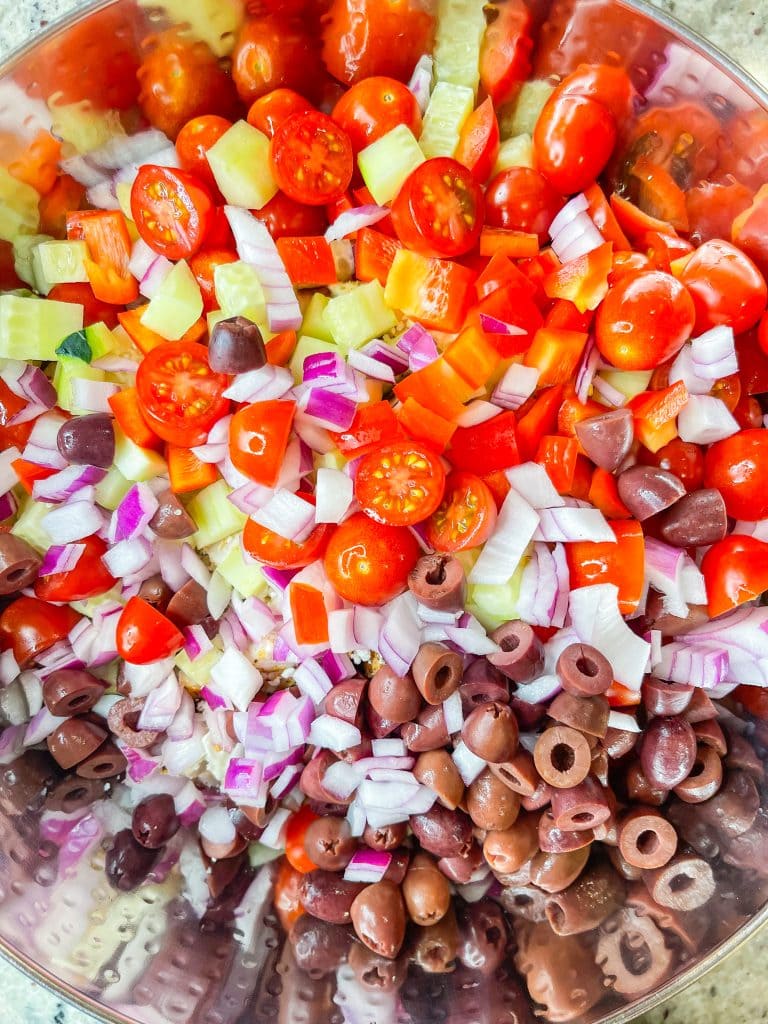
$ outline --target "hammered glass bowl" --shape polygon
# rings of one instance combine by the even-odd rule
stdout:
[[[463,968],[449,974],[430,973],[403,959],[392,967],[350,950],[345,935],[326,933],[317,956],[297,963],[293,947],[282,932],[270,904],[275,867],[269,865],[247,879],[247,900],[242,904],[243,884],[216,902],[201,921],[183,896],[177,867],[161,882],[151,882],[131,893],[119,893],[109,887],[103,873],[106,836],[85,836],[89,852],[68,869],[56,844],[40,837],[40,818],[56,775],[46,753],[34,751],[0,769],[0,951],[37,981],[104,1021],[151,1024],[502,1024],[573,1020],[581,1024],[623,1024],[675,993],[742,944],[768,920],[768,818],[760,817],[757,846],[737,869],[712,852],[717,889],[702,915],[651,912],[636,888],[626,907],[601,929],[599,955],[596,934],[562,939],[536,925],[527,936],[525,978],[515,973],[511,946],[506,963],[491,976]],[[565,74],[592,53],[623,61],[639,92],[638,115],[690,102],[707,107],[720,124],[717,173],[733,172],[756,187],[768,178],[768,96],[736,66],[686,29],[642,3],[619,0],[533,0],[549,56],[535,68],[539,74]],[[105,67],[120,85],[130,82],[144,39],[169,25],[167,8],[184,9],[176,0],[154,8],[150,0],[95,4],[54,26],[0,67],[0,163],[6,133],[24,134],[46,103],[55,105],[57,72],[83,68],[83,81],[110,81]],[[764,729],[731,706],[730,726],[742,732],[756,753],[748,770],[762,789],[768,742]],[[585,1015],[573,1015],[574,994],[595,984],[595,958],[602,961],[601,998]],[[122,118],[127,129],[143,127],[138,113],[127,110]],[[103,38],[105,45],[83,46],[83,22],[92,21],[87,39]],[[536,910],[513,901],[514,912],[536,916]],[[218,9],[225,14],[238,0],[222,0]],[[103,109],[106,97],[82,97]],[[89,796],[73,792],[73,805]],[[230,50],[223,35],[219,53]]]

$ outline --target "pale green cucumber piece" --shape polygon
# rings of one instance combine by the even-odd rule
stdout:
[[[378,280],[373,280],[330,300],[323,314],[324,320],[335,342],[344,353],[360,347],[368,342],[385,334],[396,326],[397,318],[395,314],[385,302],[384,290]]]
[[[56,349],[63,338],[83,328],[83,305],[33,297],[24,297],[8,293],[0,296],[0,358],[34,361],[48,361],[56,359]]]
[[[412,132],[405,124],[400,124],[360,152],[358,156],[358,166],[366,186],[377,204],[383,205],[395,198],[407,177],[425,160],[424,153]]]
[[[272,199],[278,190],[271,168],[269,138],[246,121],[239,120],[207,151],[208,161],[219,189],[229,204],[251,210],[260,209]]]
[[[182,260],[174,265],[145,309],[140,322],[144,326],[170,341],[179,340],[199,319],[203,311],[203,301],[199,286],[186,261]]]

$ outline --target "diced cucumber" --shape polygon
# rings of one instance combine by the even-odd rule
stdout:
[[[254,870],[275,860],[282,855],[282,851],[256,842],[250,844],[248,848],[248,857],[250,865]]]
[[[211,671],[222,656],[222,651],[214,648],[194,660],[190,659],[185,650],[180,650],[175,659],[175,665],[196,687],[201,688],[209,683]]]
[[[114,511],[133,485],[132,481],[127,480],[116,467],[112,466],[108,471],[105,477],[95,486],[96,502],[104,508]]]
[[[114,352],[120,348],[115,334],[101,321],[85,328],[85,335],[91,350],[92,362]],[[132,344],[128,338],[131,349]],[[123,329],[119,327],[115,331]]]
[[[602,369],[599,376],[625,396],[628,400],[647,390],[653,371],[640,370],[636,371],[623,371]]]
[[[500,131],[503,139],[523,134],[532,136],[541,111],[554,90],[554,86],[549,81],[542,79],[528,81],[523,84],[515,101],[503,109],[500,118]]]
[[[235,539],[226,557],[217,565],[217,572],[244,598],[255,596],[263,597],[268,591],[268,584],[262,572],[259,564],[246,562],[240,547],[239,539]]]
[[[246,516],[227,498],[231,490],[223,480],[219,480],[200,491],[190,501],[187,508],[197,527],[197,532],[189,542],[198,549],[207,547],[237,533],[241,532],[247,520]]]
[[[91,348],[87,338],[86,329],[84,329],[67,336],[59,345],[56,350],[56,355],[60,359],[67,357],[77,359],[89,364],[92,360],[93,356]]]
[[[270,141],[267,136],[244,120],[235,123],[207,152],[208,161],[219,189],[230,204],[252,210],[260,209],[268,203],[279,190],[272,174],[270,160]]]
[[[214,281],[216,297],[222,311],[228,316],[244,315],[258,323],[265,319],[266,311],[266,301],[259,278],[253,266],[242,261],[218,265],[214,271]]]
[[[496,585],[469,585],[467,592],[466,607],[482,624],[488,630],[492,630],[517,617],[517,607],[523,570],[528,559],[524,559],[510,580],[504,584]]]
[[[424,154],[414,135],[406,125],[400,124],[360,152],[358,156],[358,165],[363,179],[375,202],[379,204],[385,204],[395,198],[404,182],[411,172],[425,160]]]
[[[327,341],[311,336],[303,336],[299,338],[289,363],[289,367],[297,383],[301,383],[303,376],[303,364],[307,356],[325,352],[338,352],[338,347],[331,341]]]
[[[125,479],[132,482],[144,482],[167,473],[167,466],[163,457],[154,451],[140,447],[123,434],[119,427],[115,426],[115,448],[114,465]]]
[[[38,206],[40,197],[37,191],[29,185],[13,177],[4,166],[0,166],[0,239],[12,242],[21,234],[33,234],[38,231],[39,215]]]
[[[22,234],[13,239],[14,268],[17,275],[34,289],[40,291],[39,284],[39,270],[36,270],[35,252],[40,243],[51,240],[51,236],[38,234],[30,235]]]
[[[171,23],[188,26],[189,34],[206,43],[217,57],[227,56],[233,49],[237,32],[244,19],[245,9],[242,0],[139,0],[139,6],[153,10],[162,9]]]
[[[357,348],[391,330],[397,323],[397,316],[387,305],[384,298],[384,290],[378,280],[373,280],[330,300],[323,314],[325,322],[335,342],[344,353]]]
[[[305,310],[300,334],[310,336],[323,341],[332,342],[332,337],[329,329],[324,319],[324,312],[330,301],[329,297],[319,292],[314,292]]]
[[[326,468],[343,470],[348,460],[335,448],[333,451],[315,456],[315,465],[317,469],[322,468]]]
[[[50,99],[48,104],[52,117],[51,133],[72,145],[78,153],[85,154],[101,147],[115,137],[126,135],[118,111],[111,109],[101,111],[96,109],[86,100],[70,104],[61,104]]]
[[[108,378],[105,372],[94,367],[81,359],[59,354],[54,373],[53,384],[57,393],[57,405],[62,409],[76,415],[87,414],[89,410],[77,406],[74,397],[74,382],[78,379],[85,379],[95,381],[104,381]]]
[[[115,185],[115,195],[120,208],[129,223],[129,231],[133,223],[132,217],[133,217],[130,200],[132,190],[132,186],[130,182],[120,182]]]
[[[483,5],[475,0],[440,0],[438,8],[436,41],[434,51],[435,69],[437,81],[450,83],[467,87],[476,93],[479,81],[479,62],[480,50],[486,27]]]
[[[55,284],[88,282],[85,262],[88,257],[88,250],[85,241],[76,241],[52,240],[41,242],[36,251],[40,271],[39,290],[46,294]]]
[[[178,340],[187,332],[200,317],[203,311],[203,301],[198,283],[185,260],[181,260],[174,265],[145,309],[140,321],[142,325],[154,331],[167,340]]]
[[[443,81],[438,81],[431,95],[430,100],[424,115],[423,125],[419,143],[424,155],[428,158],[443,156],[452,157],[458,145],[461,129],[474,108],[474,93],[471,87]]]
[[[56,349],[63,338],[83,328],[83,306],[79,304],[10,294],[0,295],[0,358],[16,359],[30,361],[49,361],[56,358]]]
[[[35,549],[41,552],[47,551],[51,544],[51,537],[41,524],[43,519],[55,506],[45,502],[35,500],[30,496],[25,496],[22,502],[17,520],[11,529],[11,533],[30,544]]]
[[[493,170],[492,174],[496,175],[502,171],[515,167],[534,167],[534,157],[532,136],[525,134],[521,134],[507,139],[501,144]]]

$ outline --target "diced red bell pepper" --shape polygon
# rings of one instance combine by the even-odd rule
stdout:
[[[126,437],[140,447],[150,449],[159,449],[162,443],[161,439],[149,426],[144,419],[138,400],[136,387],[126,388],[110,397],[108,401],[114,416]]]
[[[496,471],[481,477],[490,490],[493,495],[497,508],[500,509],[506,497],[511,489],[511,485],[506,475],[503,471]]]
[[[620,708],[635,707],[640,705],[642,699],[641,690],[635,691],[614,680],[613,685],[605,692],[611,708]]]
[[[631,244],[621,228],[614,212],[603,191],[599,185],[595,183],[585,190],[584,194],[589,204],[589,214],[598,229],[606,241],[613,242],[615,250],[632,250]]]
[[[573,480],[570,489],[567,493],[571,496],[580,500],[588,500],[592,477],[592,464],[587,457],[579,452],[576,457],[576,463]]]
[[[448,445],[457,428],[456,423],[449,420],[425,407],[409,396],[398,409],[396,414],[399,423],[406,433],[415,440],[423,441],[436,451],[443,452]]]
[[[481,300],[501,288],[512,286],[526,290],[529,294],[533,294],[535,287],[525,275],[502,253],[495,253],[490,259],[480,274],[475,284],[475,291],[478,299]]]
[[[568,438],[557,435],[545,435],[539,443],[536,455],[536,461],[545,468],[553,485],[560,494],[569,494],[573,485],[579,448],[575,438]]]
[[[623,519],[630,518],[631,514],[622,501],[619,495],[616,477],[609,472],[597,466],[593,472],[587,499],[609,519]]]
[[[297,288],[318,287],[337,283],[338,277],[333,252],[330,245],[323,236],[288,236],[277,239],[276,245],[292,284]]]
[[[581,314],[596,310],[607,294],[609,285],[609,276],[612,270],[613,262],[612,258],[613,248],[612,243],[606,243],[589,253],[568,262],[544,280],[543,287],[548,297],[554,299],[566,299],[572,302]]]
[[[295,635],[298,644],[320,644],[327,643],[329,638],[328,625],[328,616],[322,591],[306,584],[298,583],[291,583],[289,587],[289,600]]]
[[[679,381],[663,390],[644,392],[632,398],[626,405],[633,412],[635,437],[652,452],[656,452],[678,435],[676,419],[688,400],[688,391],[683,381]]]
[[[456,421],[464,409],[464,404],[470,397],[474,390],[442,356],[423,368],[408,375],[395,386],[395,394],[402,403],[410,396],[426,408],[450,421]]]
[[[355,248],[355,270],[357,279],[364,282],[377,280],[385,287],[397,251],[403,247],[400,241],[372,228],[363,228],[358,232]]]
[[[566,383],[575,372],[581,358],[588,339],[588,334],[560,329],[542,328],[536,334],[524,358],[525,365],[537,368],[540,374],[538,383],[540,387]]]
[[[19,479],[21,486],[31,495],[35,480],[42,480],[47,478],[54,474],[57,470],[20,458],[12,461],[11,465]]]
[[[166,457],[168,466],[171,489],[174,493],[187,493],[199,490],[215,482],[220,477],[215,464],[204,463],[188,448],[174,446],[169,444],[166,449]]]
[[[87,274],[95,295],[101,301],[118,305],[134,302],[139,296],[138,283],[128,269],[132,248],[132,244],[126,219],[121,210],[74,211],[67,216],[67,238],[77,240],[85,240],[88,249],[89,257],[85,262]]]
[[[485,333],[478,326],[468,326],[446,349],[442,358],[474,389],[486,386],[492,375],[499,365],[501,358],[498,352]]]
[[[568,436],[575,436],[575,428],[576,424],[593,416],[599,415],[605,412],[605,407],[591,399],[587,399],[586,403],[579,402],[575,394],[567,394],[563,401],[558,413],[557,428],[559,433]]]
[[[594,316],[594,312],[589,310],[581,313],[572,302],[566,299],[557,299],[546,314],[544,326],[548,328],[569,330],[581,333],[589,332]]]
[[[666,169],[645,156],[640,156],[631,167],[630,174],[638,183],[638,203],[641,209],[646,215],[670,224],[675,231],[689,232],[689,221],[685,193]]]
[[[562,398],[563,390],[562,386],[553,386],[531,399],[531,404],[518,411],[518,423],[517,438],[521,461],[529,461],[534,458],[543,437],[555,433],[557,425],[557,417]]]
[[[488,96],[468,117],[461,130],[458,146],[455,153],[455,159],[469,169],[477,182],[482,185],[489,179],[500,148],[500,132],[492,98]]]
[[[489,257],[498,254],[504,255],[511,259],[533,258],[538,255],[539,249],[538,235],[531,233],[500,228],[484,227],[481,233],[479,245],[481,255]]]
[[[520,460],[517,443],[517,426],[514,412],[505,412],[477,426],[456,429],[446,456],[456,469],[471,472],[483,477],[519,464]]]
[[[639,207],[615,193],[610,196],[610,205],[620,227],[633,242],[649,231],[659,231],[663,233],[676,234],[675,229],[667,222],[651,216],[643,212]]]
[[[390,308],[397,309],[431,329],[453,333],[461,328],[469,307],[476,275],[474,271],[452,261],[425,257],[406,249],[399,249],[396,254],[388,276],[385,291],[385,299]]]
[[[511,284],[495,290],[476,303],[472,309],[467,320],[467,326],[476,325],[485,331],[487,337],[502,358],[510,358],[523,352],[530,346],[531,339],[543,324],[543,316],[533,299],[529,289],[520,284]],[[525,334],[494,334],[483,328],[482,313],[510,326],[520,328]]]
[[[359,406],[352,423],[347,430],[332,434],[340,451],[345,455],[359,456],[403,437],[403,433],[396,416],[388,401],[380,401]]]

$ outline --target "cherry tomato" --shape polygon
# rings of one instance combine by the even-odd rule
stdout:
[[[229,408],[229,401],[222,396],[229,382],[225,375],[213,372],[209,366],[207,349],[198,343],[184,342],[168,342],[158,346],[145,355],[137,370],[136,383],[141,411],[148,424],[157,435],[169,443],[183,447],[191,447],[203,443],[212,425],[226,414]]]
[[[701,489],[704,485],[704,453],[699,445],[689,442],[684,442],[680,438],[676,438],[654,453],[643,447],[639,448],[638,459],[641,464],[656,466],[670,472],[679,478],[689,492]]]
[[[588,97],[598,101],[609,110],[617,123],[621,123],[630,116],[634,91],[631,80],[625,68],[621,65],[605,64],[581,64],[556,87],[556,97],[569,96],[577,96]]]
[[[138,72],[141,89],[139,100],[143,112],[151,123],[170,137],[174,139],[185,123],[198,116],[216,114],[228,118],[237,116],[237,96],[232,79],[227,75],[206,43],[193,40],[175,28],[153,37],[154,46],[143,62]]]
[[[127,662],[134,664],[145,664],[173,656],[183,646],[183,636],[172,622],[154,607],[140,597],[134,596],[125,605],[118,620],[116,633],[118,654]]]
[[[708,549],[700,566],[706,583],[708,613],[713,618],[759,596],[768,589],[768,544],[752,536],[732,535],[718,542]]]
[[[616,141],[616,124],[609,110],[601,103],[588,97],[567,95],[560,98],[551,98],[545,106],[537,122],[534,133],[534,149],[537,167],[552,185],[563,194],[573,194],[582,191],[595,181],[612,155]]]
[[[280,474],[292,427],[296,409],[295,401],[272,400],[253,403],[242,407],[233,417],[230,426],[230,456],[235,467],[251,479],[264,486],[271,487],[275,485]]]
[[[733,698],[741,702],[749,713],[762,721],[768,722],[768,690],[760,686],[746,685],[742,685],[737,687],[733,694]]]
[[[218,311],[219,305],[215,292],[214,274],[216,267],[238,261],[238,255],[230,250],[212,249],[205,249],[194,255],[189,261],[190,268],[200,288],[205,312]]]
[[[682,188],[709,177],[721,156],[728,147],[724,145],[722,122],[708,107],[695,102],[684,101],[673,106],[655,106],[630,123],[629,137],[622,148],[629,154],[647,153],[655,163],[670,173]],[[626,163],[620,170],[618,185],[625,184]],[[623,161],[623,154],[618,154],[619,161]]]
[[[327,16],[323,23],[323,59],[328,70],[339,81],[351,84],[373,76],[389,76],[401,81],[408,80],[421,54],[432,52],[435,26],[435,19],[429,5],[419,0],[355,0],[354,4],[346,0],[332,0]]]
[[[324,209],[319,206],[309,206],[290,198],[283,192],[279,192],[263,207],[257,211],[253,211],[253,215],[265,224],[274,239],[290,236],[304,237],[323,234],[328,223]]]
[[[446,156],[428,160],[415,169],[406,180],[392,206],[392,222],[398,237],[403,244],[425,256],[451,258],[467,253],[477,244],[483,224],[483,192],[468,169],[457,161]]]
[[[216,187],[215,180],[207,159],[207,151],[233,126],[231,121],[217,115],[204,115],[192,119],[183,126],[176,139],[176,149],[183,168],[196,176],[199,180],[212,187]]]
[[[84,282],[80,283],[68,283],[55,285],[49,292],[47,297],[54,301],[70,302],[82,305],[84,309],[84,326],[89,326],[95,323],[103,322],[111,329],[117,326],[118,322],[117,315],[120,307],[109,303],[103,302],[96,297],[90,284]]]
[[[474,178],[479,184],[484,184],[489,178],[497,157],[500,145],[500,132],[498,122],[491,98],[487,97],[469,117],[462,128],[455,156],[457,160],[471,171]]]
[[[755,196],[753,202],[733,220],[730,237],[734,244],[752,260],[763,275],[768,275],[768,240],[767,236],[768,220],[768,188],[764,185]]]
[[[349,136],[328,117],[318,111],[302,114],[294,114],[279,127],[272,141],[271,161],[276,183],[288,196],[298,202],[319,206],[332,202],[344,193],[351,182],[354,166],[352,147]]]
[[[138,231],[144,241],[156,252],[171,260],[186,259],[198,251],[203,244],[211,218],[213,206],[210,194],[197,178],[183,170],[147,164],[141,167],[131,190],[131,212]]]
[[[243,535],[243,544],[246,550],[253,558],[274,568],[286,570],[301,568],[322,557],[334,528],[329,524],[321,524],[315,527],[307,539],[300,543],[288,540],[268,529],[259,525],[252,519],[247,520]],[[314,496],[300,492],[299,496],[311,504],[315,503]]]
[[[512,99],[520,85],[529,77],[531,69],[530,58],[533,47],[531,14],[524,0],[504,0],[504,2],[485,5],[484,10],[487,24],[480,50],[480,79],[485,91],[495,104],[500,105]]]
[[[107,544],[97,536],[92,536],[78,542],[86,547],[73,570],[40,577],[34,582],[35,595],[42,600],[56,602],[63,602],[84,600],[105,593],[113,587],[116,582],[102,561],[102,557],[107,551]]]
[[[369,453],[361,459],[355,480],[355,495],[363,511],[379,522],[392,526],[412,525],[428,518],[440,506],[445,486],[445,472],[439,456],[410,442],[398,442]]]
[[[310,859],[305,850],[304,843],[305,834],[310,825],[318,819],[318,815],[314,813],[308,805],[304,805],[289,818],[286,828],[285,841],[285,856],[291,866],[303,875],[317,869],[317,865]]]
[[[749,208],[752,198],[752,191],[728,175],[723,182],[703,181],[686,193],[686,204],[688,213],[691,242],[696,246],[715,238],[730,238],[732,226],[736,218]]]
[[[255,100],[248,111],[247,119],[249,123],[271,139],[279,127],[291,116],[296,113],[305,113],[313,110],[312,104],[304,97],[292,89],[284,88],[277,88]]]
[[[768,292],[765,280],[751,259],[730,243],[720,240],[711,240],[695,251],[683,269],[681,280],[693,297],[696,313],[696,329],[699,334],[717,325],[730,325],[737,335],[756,325],[765,310]]]
[[[762,316],[757,333],[757,341],[762,352],[768,355],[768,312]]]
[[[342,97],[333,109],[332,118],[342,127],[349,137],[356,154],[400,124],[406,124],[417,138],[421,131],[422,118],[418,102],[407,86],[393,78],[381,76],[365,79],[352,86]]]
[[[285,933],[289,933],[292,925],[305,912],[300,900],[300,892],[303,880],[303,875],[294,869],[288,861],[283,858],[280,863],[272,899],[276,914]]]
[[[742,394],[742,387],[740,378],[738,374],[733,374],[726,377],[720,378],[715,381],[710,392],[711,395],[720,399],[732,414],[738,405]]]
[[[246,20],[239,32],[232,56],[232,75],[241,99],[248,104],[276,89],[284,87],[313,96],[316,82],[322,77],[322,67],[318,48],[311,32],[307,30],[298,18],[269,15],[265,17]]]
[[[640,524],[631,520],[620,520],[608,522],[617,542],[578,542],[566,545],[566,554],[569,568],[571,589],[607,583],[613,584],[618,588],[619,609],[624,616],[637,611],[643,592],[645,576],[645,547],[643,530]]]
[[[674,356],[691,335],[696,317],[693,301],[685,287],[671,275],[655,271],[624,277],[610,289],[598,311],[595,323],[597,344],[602,356],[618,369],[625,370],[652,369]]]
[[[486,483],[474,474],[465,472],[454,472],[447,478],[443,500],[426,524],[426,538],[428,543],[438,551],[443,552],[461,551],[484,544],[493,531],[497,518],[497,511],[493,493]]]
[[[736,519],[755,521],[768,517],[768,489],[765,482],[766,467],[768,463],[768,431],[761,429],[751,429],[742,431],[711,445],[706,454],[704,482],[706,487],[718,489],[722,495],[729,515]]]
[[[80,619],[79,615],[67,605],[53,605],[38,599],[22,595],[5,608],[0,616],[0,650],[11,649],[17,663],[23,668],[35,660],[38,655],[66,637]]]
[[[341,524],[330,539],[324,558],[325,570],[333,587],[343,599],[367,606],[382,605],[406,590],[408,576],[421,555],[421,549],[411,531],[405,528],[377,523],[362,512],[355,514]]]
[[[486,219],[489,226],[537,234],[540,244],[545,244],[549,237],[548,232],[550,224],[564,204],[563,198],[541,173],[531,168],[515,167],[501,172],[490,181],[486,194]]]

